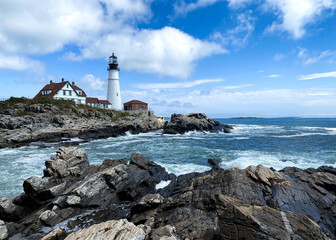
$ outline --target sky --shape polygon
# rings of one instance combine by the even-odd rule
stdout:
[[[0,99],[23,96],[33,98],[49,80],[58,82],[63,78],[68,81],[73,81],[86,92],[88,96],[106,99],[107,89],[107,58],[114,52],[118,58],[122,103],[134,99],[148,102],[150,108],[158,115],[169,116],[173,113],[203,112],[212,117],[238,117],[242,116],[271,117],[336,117],[336,0],[133,0],[56,0],[52,1],[38,0],[0,0]]]

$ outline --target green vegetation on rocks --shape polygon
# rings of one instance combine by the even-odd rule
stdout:
[[[128,112],[118,112],[118,113],[110,119],[113,121],[115,121],[119,119],[125,117],[130,116],[132,115]]]

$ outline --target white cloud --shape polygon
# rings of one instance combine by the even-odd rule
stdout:
[[[255,28],[255,18],[250,15],[252,15],[252,11],[245,11],[247,12],[238,14],[236,19],[237,23],[236,27],[232,29],[227,30],[225,33],[216,32],[212,35],[212,39],[219,41],[225,46],[230,45],[236,47],[243,47],[247,45],[249,39],[253,32]]]
[[[272,78],[276,78],[282,76],[278,74],[270,74],[272,75],[268,75],[267,77]]]
[[[200,8],[204,8],[213,5],[218,2],[228,2],[229,6],[233,8],[236,8],[244,6],[247,3],[252,2],[252,0],[197,0],[197,1],[189,3],[187,3],[184,1],[179,2],[179,4],[176,4],[174,5],[175,15],[180,16],[184,16],[191,12]]]
[[[37,68],[39,69],[43,69],[44,67],[43,63],[39,61],[34,60],[26,57],[18,56],[12,56],[0,54],[0,69],[16,70],[20,71],[25,70],[32,70]]]
[[[224,1],[222,0],[196,0],[198,1],[194,2],[188,4],[183,1],[178,4],[175,4],[174,7],[175,13],[178,17],[180,15],[184,16],[190,12],[200,8],[204,8],[212,5],[220,1]]]
[[[243,88],[253,86],[253,84],[242,84],[240,85],[224,86],[218,87],[218,89],[229,90],[231,90]]]
[[[281,53],[277,54],[273,57],[274,61],[279,61],[285,58],[285,55]]]
[[[290,33],[294,39],[300,39],[307,33],[305,28],[307,24],[314,23],[322,18],[322,17],[327,10],[332,10],[336,8],[336,2],[333,0],[266,0],[266,8],[270,9],[278,16],[279,20],[271,25],[267,30],[271,32],[280,31],[286,31]]]
[[[336,57],[336,52],[334,51],[328,50],[317,53],[310,53],[307,49],[301,48],[298,53],[297,56],[302,62],[303,64],[307,65],[316,63],[322,60],[327,60],[333,63]]]
[[[123,68],[138,71],[178,77],[187,77],[193,70],[195,62],[199,59],[213,55],[227,52],[220,45],[213,42],[199,40],[175,28],[167,27],[160,29],[137,29],[138,23],[146,23],[151,17],[150,5],[153,0],[94,0],[90,1],[82,0],[55,1],[33,0],[28,2],[24,0],[0,1],[0,54],[12,55],[23,54],[45,54],[60,51],[66,46],[73,45],[79,47],[80,53],[66,52],[63,58],[70,60],[79,60],[89,58],[105,58],[115,50],[119,55]]]
[[[149,89],[147,90],[156,89],[169,89],[186,88],[190,88],[199,85],[209,83],[223,82],[223,79],[200,79],[202,80],[198,80],[186,82],[182,82],[166,83],[151,83],[145,84],[147,83],[141,84],[137,84],[133,87],[135,87],[139,89]]]
[[[336,72],[328,72],[324,73],[318,73],[307,75],[302,75],[297,79],[300,80],[308,80],[324,78],[336,78]]]
[[[45,80],[46,68],[45,64],[39,61],[23,56],[8,55],[2,54],[0,52],[0,70],[2,69],[6,70],[23,71],[27,71],[35,75],[35,80],[38,81],[43,81]]]
[[[78,84],[77,85],[84,89],[88,89],[90,91],[106,91],[106,82],[103,80],[91,74],[87,74],[77,80]]]
[[[129,70],[135,70],[146,73],[155,73],[162,75],[184,78],[188,77],[193,70],[195,61],[202,58],[210,56],[214,54],[224,53],[227,51],[218,44],[193,38],[193,37],[177,29],[170,27],[165,27],[159,30],[138,30],[131,28],[126,28],[122,30],[117,34],[108,34],[98,39],[94,39],[92,44],[87,44],[81,51],[81,58],[101,58],[111,53],[111,48],[105,46],[113,46],[113,49],[118,49],[117,54],[122,68]]]

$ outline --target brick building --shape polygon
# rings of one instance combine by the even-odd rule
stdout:
[[[127,111],[148,111],[148,104],[144,102],[137,100],[131,100],[131,101],[124,103],[124,110]]]

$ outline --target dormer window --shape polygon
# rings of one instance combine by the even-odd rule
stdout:
[[[82,91],[78,90],[78,94],[81,95],[82,95]]]

